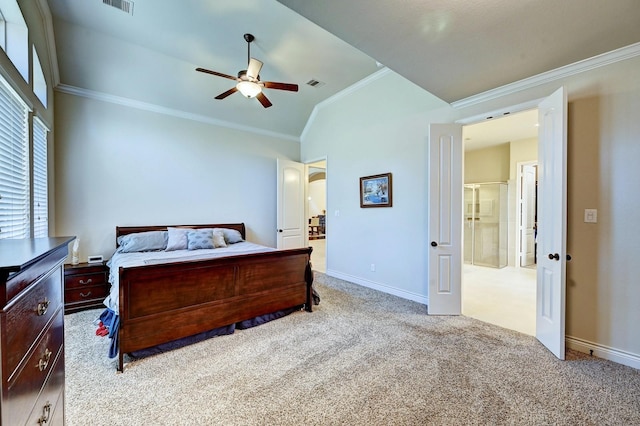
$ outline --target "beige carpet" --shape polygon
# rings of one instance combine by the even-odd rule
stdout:
[[[427,317],[425,306],[316,273],[316,286],[323,300],[314,313],[296,312],[290,316],[253,328],[126,364],[124,374],[115,373],[115,362],[107,358],[108,341],[96,336],[92,321],[100,311],[86,311],[66,316],[66,425],[303,425],[417,425],[484,424],[543,425],[640,425],[640,371],[617,364],[572,353],[568,361],[558,361],[532,337],[464,317]]]

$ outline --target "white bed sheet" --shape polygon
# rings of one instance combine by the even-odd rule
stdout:
[[[120,267],[128,267],[193,260],[208,259],[236,255],[273,251],[277,249],[245,241],[242,241],[222,248],[197,250],[193,251],[187,250],[143,252],[125,253],[116,252],[107,263],[109,270],[110,294],[104,299],[104,305],[116,313],[119,313],[119,276],[118,272]]]

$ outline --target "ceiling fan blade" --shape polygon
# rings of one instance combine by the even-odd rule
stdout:
[[[196,71],[202,72],[221,77],[226,78],[233,80],[237,80],[237,78],[229,75],[206,69],[202,68],[196,68]]]
[[[266,88],[284,90],[296,92],[298,91],[298,85],[296,84],[283,83],[273,82],[263,81],[265,82],[261,82],[264,86]]]
[[[215,99],[221,100],[234,93],[239,90],[235,87],[233,87],[227,91],[215,97]]]
[[[255,58],[251,58],[247,68],[246,76],[251,78],[257,80],[259,75],[259,73],[263,65],[263,63]]]
[[[273,105],[261,91],[256,97],[261,104],[262,104],[264,108],[267,108]]]

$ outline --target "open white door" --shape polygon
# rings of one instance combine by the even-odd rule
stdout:
[[[539,104],[538,183],[537,280],[536,338],[560,359],[565,359],[565,306],[566,284],[566,191],[567,101],[564,88],[561,88]]]
[[[462,217],[463,183],[462,179],[463,161],[462,126],[457,124],[431,124],[429,134],[429,219],[428,276],[429,280],[428,291],[428,315],[459,315],[461,310],[462,234]]]
[[[535,215],[536,211],[536,190],[537,168],[537,164],[526,164],[521,165],[520,178],[520,243],[519,258],[520,266],[525,267],[535,265],[536,261],[535,256],[535,233],[536,219]]]
[[[291,161],[278,159],[277,162],[277,249],[287,249],[304,247],[307,228],[304,209],[305,205],[304,198],[305,182],[306,180],[304,164]]]

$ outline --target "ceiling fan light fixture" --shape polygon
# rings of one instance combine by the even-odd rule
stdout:
[[[256,97],[260,92],[261,94],[262,89],[260,85],[254,82],[250,81],[241,81],[237,83],[236,87],[240,93],[244,96],[248,98],[252,98]]]

